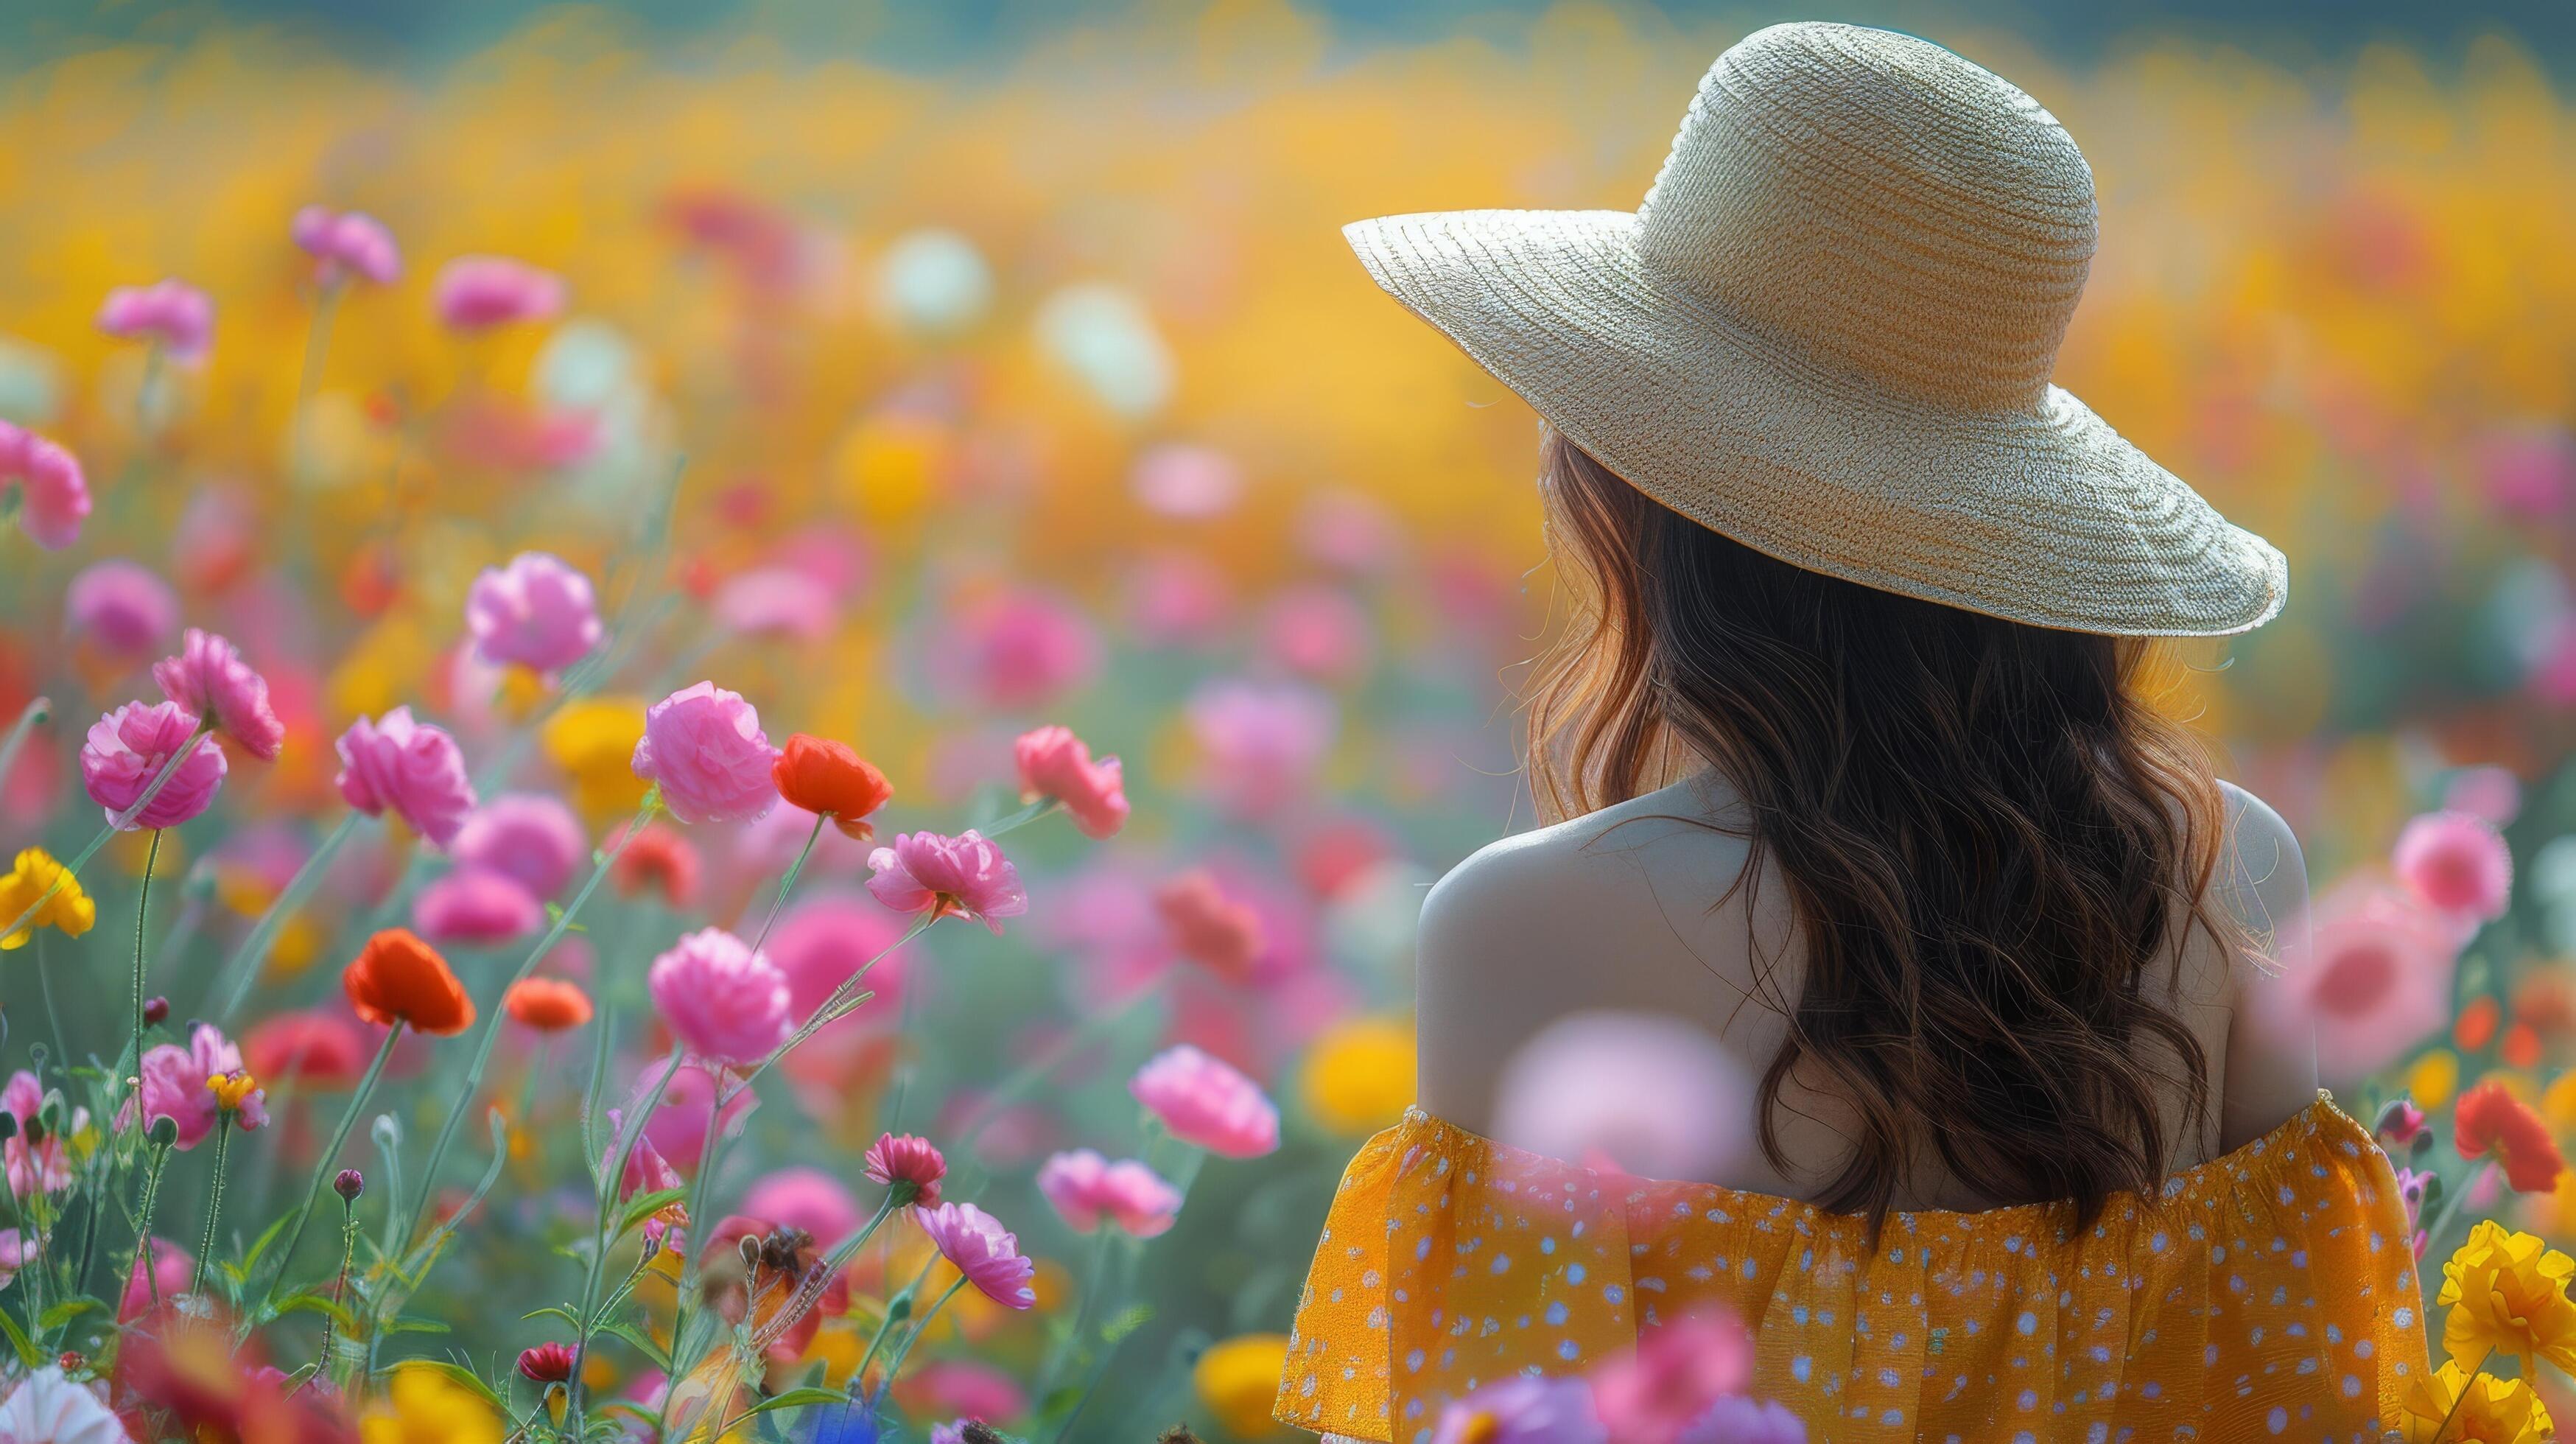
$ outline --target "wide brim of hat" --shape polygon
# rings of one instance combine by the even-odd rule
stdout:
[[[1667,507],[1781,561],[1864,585],[2036,626],[2135,636],[2217,636],[2245,631],[2277,615],[2288,597],[2287,562],[2262,538],[2228,523],[2188,485],[2131,445],[2073,395],[2055,386],[2029,411],[1962,411],[1894,392],[1754,333],[1641,258],[1633,243],[1638,217],[1622,211],[1467,211],[1390,216],[1352,223],[1344,233],[1374,279],[1602,464]]]

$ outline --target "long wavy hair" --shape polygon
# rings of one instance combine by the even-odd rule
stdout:
[[[1758,1139],[1775,1168],[1790,1172],[1773,1119],[1790,1078],[1848,1104],[1857,1122],[1849,1153],[1816,1196],[1820,1205],[1882,1222],[1929,1147],[1950,1173],[2007,1202],[2072,1202],[2076,1228],[2088,1227],[2113,1192],[2151,1190],[2167,1172],[2175,1140],[2209,1124],[2208,1061],[2194,1034],[2146,993],[2155,969],[2178,979],[2183,940],[2196,925],[2230,948],[2241,936],[2207,901],[2220,846],[2222,800],[2205,750],[2140,693],[2153,652],[2143,641],[2029,626],[1872,589],[1787,565],[1666,509],[1551,431],[1542,460],[1549,538],[1572,613],[1534,680],[1529,757],[1536,798],[1552,816],[1572,816],[1644,794],[1704,762],[1740,795],[1752,860],[1727,892],[1774,874],[1785,884],[1803,964],[1793,999],[1757,946],[1758,995],[1788,1019],[1786,1039],[1760,1079]],[[2171,1131],[2159,1099],[2183,1100]]]

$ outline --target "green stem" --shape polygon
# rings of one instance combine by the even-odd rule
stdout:
[[[216,1241],[218,1222],[225,1180],[225,1164],[231,1124],[231,1113],[227,1110],[219,1114],[216,1126],[212,1176],[207,1215],[201,1248],[196,1260],[190,1292],[202,1295],[206,1272]]]
[[[336,279],[323,283],[316,302],[308,333],[290,426],[290,462],[293,475],[301,481],[307,471],[306,416],[328,349],[334,317],[344,284]]]
[[[659,1076],[632,1114],[622,1114],[608,1158],[604,1160],[595,1183],[596,1220],[591,1250],[586,1264],[583,1293],[575,1342],[574,1388],[570,1390],[571,1435],[583,1439],[584,1392],[578,1385],[591,1337],[607,1307],[598,1303],[598,1288],[619,1205],[618,1189],[628,1161],[650,1117],[680,1066],[683,1050],[676,1045],[667,1056]],[[645,1262],[639,1259],[635,1272],[629,1275],[629,1286]]]
[[[289,882],[273,899],[216,976],[207,996],[219,999],[211,1018],[220,1025],[228,1021],[246,996],[278,932],[317,888],[330,864],[366,816],[352,809],[297,870]]]
[[[387,1066],[403,1031],[399,1020],[393,1025],[360,1081],[328,1144],[322,1149],[305,1194],[296,1208],[296,1221],[276,1255],[277,1262],[265,1296],[273,1298],[277,1285],[281,1282],[324,1186],[335,1173],[339,1154]]]
[[[127,1269],[112,1285],[120,1305],[138,1264],[144,1264],[154,1304],[158,1304],[157,1271],[144,1262],[151,1248],[152,1228],[157,1210],[157,1198],[162,1178],[171,1149],[167,1146],[154,1146],[148,1168],[135,1247]]]
[[[782,913],[789,895],[818,844],[820,832],[828,820],[827,815],[818,815],[799,854],[782,879],[773,905],[750,946],[756,953]]]
[[[962,1274],[941,1293],[931,1306],[908,1331],[891,1356],[879,1386],[874,1395],[876,1401],[881,1401],[891,1388],[909,1354],[942,1307],[968,1283],[967,1278]]]
[[[212,730],[210,725],[201,723],[199,728],[156,774],[133,804],[120,813],[112,814],[106,826],[66,864],[46,890],[6,927],[0,927],[0,936],[11,935],[30,922],[66,882],[77,878],[81,870],[118,832],[131,829],[133,822],[161,792],[185,761]]]
[[[51,719],[52,703],[48,697],[38,695],[25,705],[5,736],[0,738],[0,783],[5,781],[27,739],[35,727]]]
[[[344,1199],[343,1253],[335,1283],[333,1298],[345,1309],[348,1296],[348,1286],[358,1231],[354,1199]],[[320,1349],[315,1368],[315,1378],[331,1369],[335,1318],[326,1311]]]
[[[141,1138],[147,1126],[139,1100],[143,1037],[145,1032],[146,932],[151,881],[164,833],[157,827],[152,832],[145,865],[138,890],[138,906],[133,957],[130,1043],[125,1056],[136,1071],[136,1100],[135,1115],[136,1137]]]

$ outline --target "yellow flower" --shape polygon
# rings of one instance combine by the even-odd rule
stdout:
[[[2576,1131],[2576,1071],[2570,1071],[2553,1080],[2542,1093],[2540,1107],[2542,1113],[2555,1129],[2561,1132]]]
[[[2460,1074],[2457,1056],[2446,1049],[2436,1049],[2418,1060],[2407,1072],[2405,1091],[2419,1107],[2429,1112],[2440,1108],[2450,1100],[2458,1085]]]
[[[2481,1220],[2443,1268],[2444,1281],[2436,1302],[2449,1310],[2441,1342],[2453,1359],[2474,1368],[2491,1353],[2519,1359],[2526,1377],[2533,1373],[2532,1360],[2542,1358],[2563,1370],[2576,1370],[2576,1302],[2566,1295],[2571,1278],[2576,1278],[2576,1258],[2549,1248],[2532,1233],[2510,1232],[2491,1220]]]
[[[2554,1425],[2544,1404],[2530,1386],[2518,1379],[2502,1379],[2482,1374],[2465,1378],[2459,1364],[2445,1362],[2436,1374],[2418,1377],[2405,1398],[2405,1438],[2408,1444],[2431,1444],[2438,1436],[2442,1444],[2543,1444],[2554,1437]]]
[[[237,1113],[251,1094],[259,1091],[260,1086],[254,1076],[245,1070],[236,1070],[207,1077],[206,1085],[216,1098],[220,1109],[226,1113]]]
[[[360,1420],[361,1444],[499,1444],[504,1435],[503,1422],[483,1398],[436,1367],[411,1364],[395,1368],[385,1401]]]
[[[1192,1376],[1201,1404],[1237,1437],[1257,1437],[1279,1429],[1271,1416],[1289,1342],[1285,1335],[1264,1333],[1243,1335],[1214,1344],[1201,1354]]]
[[[545,753],[570,779],[576,808],[595,821],[630,813],[641,803],[647,784],[632,772],[632,750],[643,733],[645,701],[634,697],[594,697],[568,702],[547,721],[540,736]]]
[[[37,910],[25,926],[0,938],[0,951],[25,947],[37,926],[53,926],[71,938],[84,934],[95,924],[96,905],[72,875],[51,854],[36,846],[18,852],[13,869],[0,877],[0,927],[4,927],[33,905]]]
[[[1300,1076],[1300,1090],[1308,1114],[1321,1125],[1340,1133],[1369,1133],[1394,1124],[1413,1100],[1416,1080],[1416,1050],[1412,1026],[1398,1018],[1363,1018],[1342,1022],[1319,1036],[1308,1052]]]

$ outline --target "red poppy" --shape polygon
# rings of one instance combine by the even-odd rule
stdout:
[[[277,1014],[252,1027],[240,1041],[244,1060],[251,1072],[264,1079],[280,1082],[295,1080],[304,1089],[338,1089],[353,1086],[366,1069],[372,1044],[357,1024],[342,1016],[317,1009]]]
[[[453,1036],[471,1026],[477,1014],[472,999],[439,952],[407,929],[393,928],[376,933],[343,972],[344,989],[362,1020],[383,1025],[408,1024],[422,1033]]]
[[[603,845],[617,857],[611,876],[622,895],[634,896],[647,891],[659,891],[674,910],[685,910],[694,904],[699,883],[700,861],[696,849],[678,830],[658,824],[649,824],[620,850],[625,829],[623,824]]]
[[[2473,1052],[2482,1050],[2494,1039],[2502,1011],[2494,998],[2485,995],[2473,999],[2463,1007],[2455,1023],[2454,1041],[2462,1051]]]
[[[557,978],[531,977],[516,982],[504,993],[504,1009],[515,1021],[540,1032],[553,1033],[585,1025],[593,1016],[593,1002],[577,983]]]
[[[2565,1163],[2542,1118],[2497,1081],[2490,1081],[2475,1086],[2462,1095],[2455,1106],[2456,1145],[2462,1157],[2474,1160],[2493,1156],[2502,1162],[2508,1183],[2519,1193],[2551,1192]]]
[[[844,743],[800,733],[790,737],[773,764],[773,778],[782,797],[792,805],[828,818],[846,835],[863,842],[873,837],[873,829],[864,819],[891,799],[892,789],[881,772]]]

